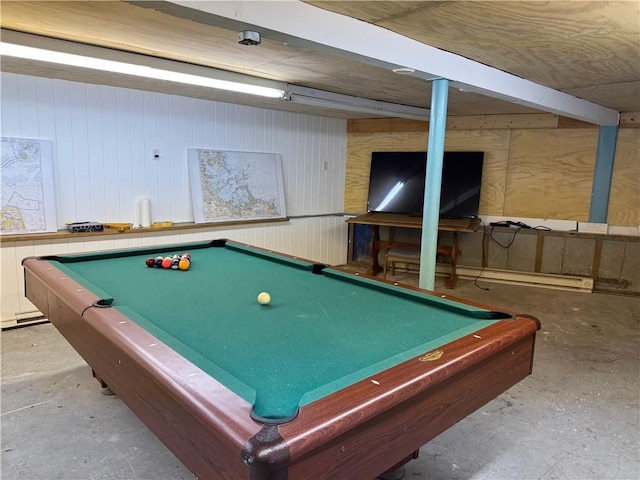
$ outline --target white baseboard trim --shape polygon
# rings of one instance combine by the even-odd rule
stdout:
[[[35,310],[34,311],[24,312],[20,312],[13,314],[15,315],[5,317],[0,320],[0,326],[2,329],[32,324],[40,323],[48,321],[48,319],[42,315],[41,311]]]
[[[593,293],[594,281],[591,277],[574,276],[551,274],[512,271],[486,268],[483,270],[473,267],[458,266],[456,270],[459,278],[474,280],[479,276],[478,280],[496,283],[516,284],[523,285],[574,291],[578,291],[586,293]],[[449,276],[450,271],[448,265],[437,265],[436,270],[436,274],[440,276]]]

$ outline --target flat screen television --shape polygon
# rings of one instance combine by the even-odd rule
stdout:
[[[368,197],[368,211],[394,213],[422,216],[423,214],[427,152],[373,152]],[[440,204],[440,218],[460,218],[478,216],[484,152],[444,152]]]

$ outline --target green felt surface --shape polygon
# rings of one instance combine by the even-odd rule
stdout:
[[[145,259],[158,253],[143,252],[125,256],[112,255],[108,260],[101,260],[100,255],[68,256],[55,264],[84,285],[114,299],[113,305],[161,340],[250,402],[255,402],[255,412],[262,417],[277,418],[293,415],[299,405],[304,405],[346,386],[492,323],[489,311],[328,270],[322,275],[312,273],[310,264],[239,247],[208,248],[184,246],[161,250],[167,254],[188,251],[192,254],[191,268],[186,272],[145,267]],[[273,301],[267,306],[258,305],[257,296],[261,291],[269,292]]]

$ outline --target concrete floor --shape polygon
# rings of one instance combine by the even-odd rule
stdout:
[[[470,281],[460,281],[456,289],[445,293],[537,316],[543,326],[537,337],[534,374],[423,447],[419,459],[406,465],[405,479],[569,479],[640,479],[639,364],[640,298],[597,294],[590,294],[499,284],[484,284],[489,290],[480,290]],[[70,479],[189,479],[194,477],[115,396],[104,396],[83,361],[50,324],[45,324],[2,332],[2,419],[1,472],[3,480]],[[415,275],[399,275],[405,281],[415,281]],[[439,279],[435,289],[445,291]]]

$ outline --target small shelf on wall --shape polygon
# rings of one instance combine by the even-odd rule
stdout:
[[[190,222],[184,223],[160,222],[155,226],[124,229],[114,229],[106,228],[99,232],[84,232],[72,233],[66,230],[60,230],[56,232],[27,234],[5,235],[0,236],[0,243],[33,241],[48,240],[65,240],[83,237],[88,237],[105,236],[109,237],[135,234],[156,233],[160,231],[171,231],[212,228],[264,223],[285,222],[289,221],[289,217],[285,218],[268,219],[207,223],[194,223]]]

